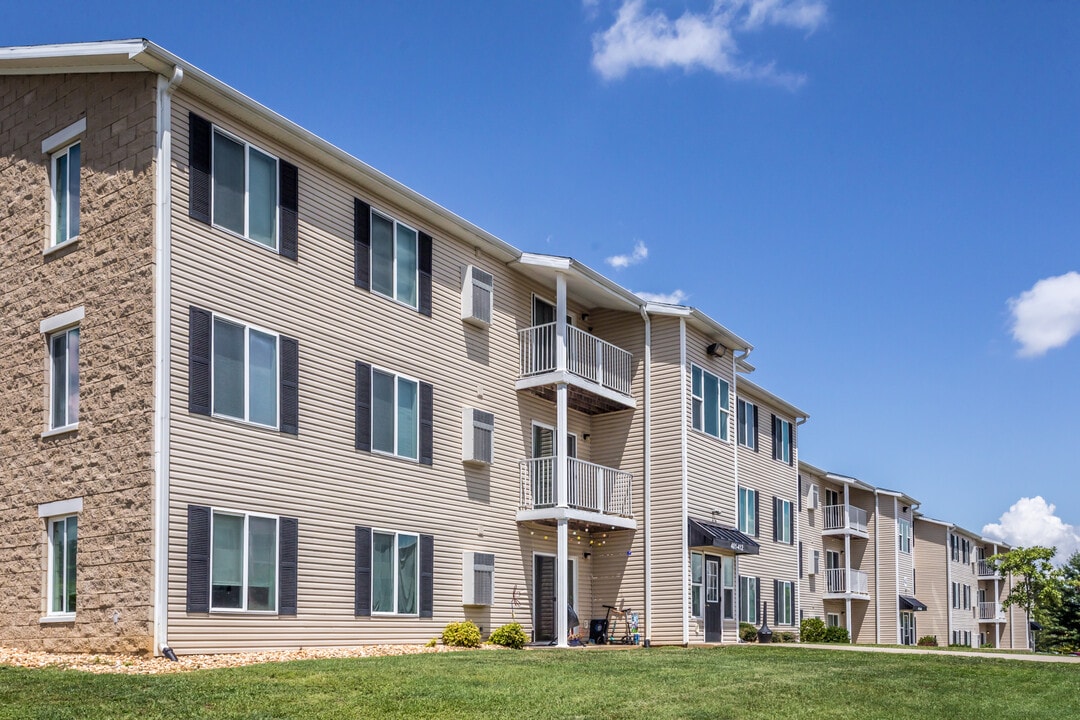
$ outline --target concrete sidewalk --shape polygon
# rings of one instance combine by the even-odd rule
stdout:
[[[1004,653],[933,649],[921,647],[882,647],[844,644],[775,643],[769,646],[781,648],[795,648],[860,652],[873,652],[899,654],[913,654],[970,657],[975,658],[1013,660],[1031,662],[1064,663],[1080,664],[1080,657],[1070,656],[1029,654],[1025,653]],[[757,643],[742,643],[738,646],[753,647],[751,646],[766,647]]]

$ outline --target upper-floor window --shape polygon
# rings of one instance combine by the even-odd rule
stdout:
[[[418,232],[404,224],[373,211],[371,215],[371,290],[415,308],[418,301]]]
[[[212,202],[213,224],[229,230],[276,251],[278,243],[277,221],[278,211],[278,177],[277,158],[241,140],[234,138],[215,128],[213,135],[213,198]]]
[[[694,429],[724,440],[728,440],[728,422],[730,409],[729,386],[727,382],[695,365],[692,368],[692,425]]]
[[[907,553],[911,553],[912,535],[912,528],[910,520],[900,519],[897,521],[898,531],[898,545],[900,552]]]
[[[419,397],[419,381],[378,369],[372,369],[372,450],[415,460],[418,455],[419,425],[418,403]]]
[[[793,505],[791,501],[785,500],[778,498],[774,498],[774,540],[778,542],[789,544],[793,544],[793,524],[794,520]]]
[[[213,326],[213,348],[212,361],[213,383],[213,414],[273,427],[278,427],[278,335],[243,324],[215,316]]]
[[[278,603],[279,517],[245,513],[234,513],[214,510],[212,519],[211,568],[211,609],[226,610],[276,612]]]
[[[757,491],[743,487],[738,488],[738,527],[739,531],[747,534],[756,536],[758,533],[758,504]]]
[[[48,522],[49,554],[48,594],[49,598],[48,615],[74,615],[76,608],[77,518],[77,514],[61,517],[50,518]]]
[[[53,430],[75,426],[78,422],[79,400],[79,327],[75,326],[52,334],[48,336],[50,359],[50,413],[49,428]]]
[[[52,203],[52,216],[53,220],[52,245],[59,245],[78,236],[80,223],[80,188],[81,144],[76,142],[52,154],[51,159]]]
[[[775,416],[773,416],[772,430],[773,440],[773,458],[789,464],[793,464],[792,441],[792,423]]]
[[[419,535],[399,532],[372,531],[372,566],[371,613],[418,615],[419,559]]]
[[[739,444],[755,450],[758,448],[758,435],[757,406],[740,398],[737,402],[737,439]]]

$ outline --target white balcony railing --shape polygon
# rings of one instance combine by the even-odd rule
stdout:
[[[979,602],[977,605],[978,620],[996,620],[1002,617],[1000,606],[997,602]]]
[[[867,512],[855,506],[841,504],[824,506],[824,530],[848,529],[867,534]]]
[[[976,563],[976,576],[982,578],[991,578],[998,577],[999,575],[986,560],[978,560]]]
[[[632,501],[632,474],[574,458],[568,458],[568,507],[628,518],[633,518]],[[556,506],[558,502],[555,478],[555,456],[520,460],[520,508],[526,510]]]
[[[566,361],[566,370],[572,374],[624,395],[631,395],[632,356],[627,351],[567,324]],[[556,358],[556,322],[519,330],[520,371],[522,378],[555,371],[557,367]]]
[[[844,567],[825,570],[826,580],[826,594],[844,594],[849,593],[863,595],[868,595],[868,576],[866,572],[855,570],[847,571]]]

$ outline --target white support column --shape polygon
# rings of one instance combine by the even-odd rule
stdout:
[[[560,509],[568,507],[569,488],[568,467],[568,389],[566,383],[558,383],[556,393],[557,407],[555,460],[556,504]],[[564,517],[557,521],[556,596],[556,640],[559,647],[568,647],[568,623],[567,610],[569,603],[568,572],[568,520]],[[556,278],[556,371],[561,372],[566,370],[567,362],[566,285],[565,278],[560,272]]]
[[[846,610],[846,625],[850,641],[854,643],[852,620],[852,610],[851,595],[852,591],[851,558],[851,539],[848,516],[849,500],[849,485],[844,483],[844,492],[843,521],[845,530],[844,539],[845,572]]]

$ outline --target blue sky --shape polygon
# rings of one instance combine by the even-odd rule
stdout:
[[[800,437],[801,458],[818,466],[907,492],[922,501],[924,511],[976,531],[993,522],[1014,542],[1080,547],[1080,475],[1077,460],[1080,340],[1080,254],[1080,5],[1073,3],[628,0],[374,3],[192,2],[166,8],[143,2],[38,2],[7,5],[0,23],[0,45],[147,37],[462,216],[525,250],[575,256],[634,291],[675,297],[702,309],[754,344],[755,381],[811,413]],[[631,260],[622,268],[607,262],[621,255]]]

